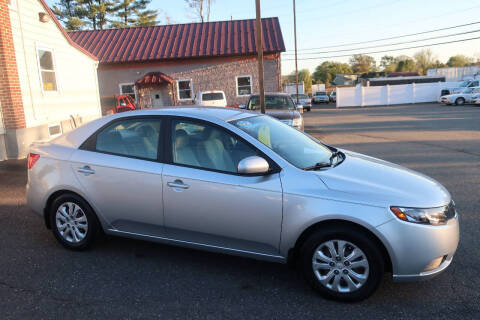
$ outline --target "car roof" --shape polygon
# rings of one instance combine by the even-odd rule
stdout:
[[[265,95],[274,95],[285,96],[289,96],[291,95],[287,93],[277,92],[266,92]],[[260,95],[258,94],[251,94],[250,97],[254,96],[257,97]]]

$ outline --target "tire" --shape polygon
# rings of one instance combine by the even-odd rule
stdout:
[[[87,202],[77,195],[68,193],[61,195],[54,200],[49,211],[49,215],[52,231],[56,239],[66,248],[72,250],[84,250],[90,247],[99,233],[101,227],[95,214]]]
[[[465,103],[465,99],[463,98],[457,98],[455,102],[455,105],[464,105]]]
[[[381,282],[385,269],[383,256],[375,241],[362,231],[354,227],[338,226],[317,231],[305,241],[300,250],[300,262],[302,272],[307,282],[319,293],[325,298],[345,302],[354,302],[363,300],[371,296]],[[351,258],[343,259],[340,255],[321,264],[330,255],[329,250],[320,257],[318,249],[325,251],[328,247],[324,244],[333,244],[334,248],[345,247],[344,251],[336,250]],[[314,263],[321,267],[314,271]],[[362,255],[358,257],[352,256],[354,252]],[[325,277],[323,284],[319,277]],[[358,281],[358,276],[362,276],[362,280]],[[348,276],[350,284],[346,281]]]

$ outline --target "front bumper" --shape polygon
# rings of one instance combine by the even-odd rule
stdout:
[[[394,219],[378,227],[378,230],[386,240],[386,245],[392,262],[393,280],[399,282],[412,281],[431,278],[443,272],[451,263],[459,242],[459,230],[458,215],[450,219],[446,225],[440,226],[433,226],[401,221],[398,219]]]

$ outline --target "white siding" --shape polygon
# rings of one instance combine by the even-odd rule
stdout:
[[[18,2],[16,10],[10,10],[13,37],[25,113],[27,128],[68,119],[71,116],[84,118],[85,120],[92,119],[101,115],[96,72],[96,61],[83,53],[70,44],[52,19],[46,23],[39,22],[39,12],[46,12],[39,0],[23,0]],[[42,92],[37,55],[37,45],[53,49],[56,68],[57,92]]]

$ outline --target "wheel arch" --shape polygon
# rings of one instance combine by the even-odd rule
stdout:
[[[353,228],[363,233],[376,243],[380,250],[384,259],[385,267],[386,271],[392,272],[393,269],[392,260],[388,251],[382,240],[374,233],[363,225],[351,221],[339,219],[329,219],[321,221],[315,223],[304,230],[297,239],[294,247],[289,250],[288,255],[287,262],[290,264],[294,264],[297,260],[297,256],[304,242],[308,239],[310,235],[320,230],[328,228],[330,226],[344,226]]]

